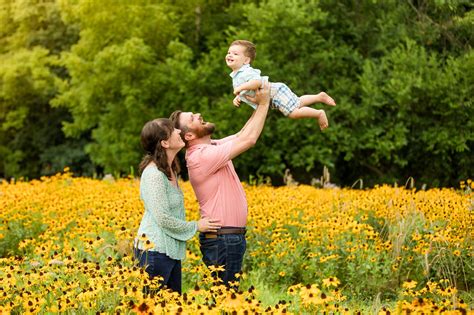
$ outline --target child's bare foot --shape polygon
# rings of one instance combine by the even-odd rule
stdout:
[[[320,92],[317,96],[319,97],[320,101],[321,102],[327,105],[334,106],[336,106],[336,104],[333,98],[328,95],[328,94],[324,92]]]
[[[319,114],[318,120],[321,131],[322,130],[326,129],[328,126],[328,120],[326,115],[324,111],[325,110],[319,110],[320,113]]]

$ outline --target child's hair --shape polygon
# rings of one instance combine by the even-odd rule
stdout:
[[[255,45],[251,42],[246,40],[236,40],[231,43],[231,46],[238,45],[245,47],[245,55],[250,58],[250,63],[253,62],[256,56],[256,49]]]

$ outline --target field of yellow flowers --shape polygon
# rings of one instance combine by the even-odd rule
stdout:
[[[200,260],[197,236],[188,242],[187,258],[183,265],[183,295],[162,291],[153,296],[143,296],[142,289],[144,285],[154,286],[142,269],[136,267],[131,256],[131,245],[143,213],[142,203],[139,199],[139,183],[137,179],[99,180],[87,178],[74,178],[67,172],[27,182],[1,182],[0,187],[0,278],[0,313],[181,313],[188,314],[313,313],[353,314],[358,312],[381,314],[417,312],[459,314],[472,312],[474,278],[473,253],[473,239],[474,183],[470,180],[461,183],[460,189],[441,189],[419,190],[382,186],[364,190],[344,189],[318,189],[305,185],[278,187],[245,185],[249,206],[248,246],[239,291],[229,290],[218,283]],[[189,182],[182,183],[188,219],[198,219],[198,206]]]

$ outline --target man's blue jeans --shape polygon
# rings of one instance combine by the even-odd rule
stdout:
[[[204,234],[200,233],[199,237],[200,243],[200,248],[203,258],[204,263],[208,266],[224,266],[225,271],[217,273],[217,276],[228,286],[229,282],[238,281],[235,274],[241,272],[243,257],[246,250],[246,243],[245,234],[231,234],[219,235],[215,238],[206,238]]]

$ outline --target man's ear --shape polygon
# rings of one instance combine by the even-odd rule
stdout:
[[[190,141],[196,138],[196,135],[195,137],[194,133],[188,131],[188,133],[187,131],[184,135],[184,139],[187,141]]]
[[[161,141],[160,143],[162,147],[166,149],[167,148],[169,148],[169,142],[166,140],[161,140]]]

